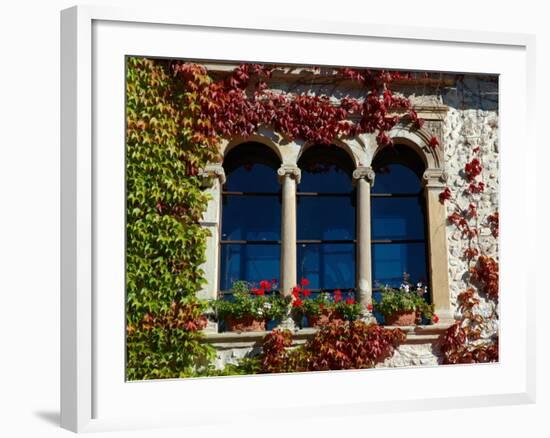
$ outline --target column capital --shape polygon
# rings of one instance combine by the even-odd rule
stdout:
[[[297,165],[293,164],[282,164],[277,171],[277,173],[279,176],[279,181],[282,182],[283,178],[288,175],[290,177],[295,179],[297,184],[299,184],[301,179],[301,171]]]
[[[364,179],[372,186],[374,185],[375,177],[375,173],[371,166],[359,166],[353,171],[352,176],[355,183],[356,181],[357,180]]]
[[[211,164],[206,165],[204,169],[199,174],[209,177],[217,178],[221,185],[225,184],[226,180],[225,170],[221,164],[217,163]]]
[[[427,168],[424,173],[422,179],[423,186],[429,189],[442,189],[446,186],[447,176],[446,172],[442,169],[432,168]]]

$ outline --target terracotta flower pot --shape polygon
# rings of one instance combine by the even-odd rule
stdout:
[[[410,311],[400,311],[393,314],[385,317],[386,325],[405,326],[409,326],[416,325],[417,315],[415,310]]]
[[[324,313],[319,315],[308,315],[307,317],[309,326],[316,328],[326,325],[330,322],[333,321],[343,322],[343,318],[338,314],[328,314]]]
[[[239,318],[236,318],[232,316],[227,316],[225,319],[228,331],[242,332],[265,331],[266,327],[266,323],[265,320],[258,320],[251,316],[247,316]]]

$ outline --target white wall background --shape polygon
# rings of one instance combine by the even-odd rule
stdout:
[[[59,415],[59,65],[59,10],[74,5],[72,0],[28,1],[4,3],[0,17],[0,215],[0,437],[54,437],[71,435],[57,427]],[[154,1],[95,1],[95,3],[162,7],[203,8],[205,14],[214,9],[224,12],[228,19],[236,14],[272,13],[276,15],[348,21],[362,20],[366,22],[537,33],[537,106],[541,113],[546,109],[550,96],[546,78],[550,71],[550,34],[543,2],[532,0],[513,2],[466,0],[447,2],[441,0],[337,1],[298,2],[294,0],[254,1],[247,7],[244,1],[187,2],[162,0]],[[306,434],[320,436],[421,436],[470,437],[543,436],[548,430],[547,414],[550,410],[549,359],[549,342],[544,329],[548,325],[539,323],[538,338],[538,399],[537,405],[447,411],[376,415],[360,418],[309,420],[294,424],[291,430],[258,425],[237,425],[227,428],[226,436],[292,437]],[[107,436],[213,436],[213,429],[206,426],[200,430],[172,430],[111,433]],[[538,321],[544,321],[550,301],[544,286],[547,257],[531,256],[539,271]],[[539,199],[547,199],[547,183],[541,180],[550,157],[540,129],[539,157],[532,159],[539,176]],[[547,223],[540,205],[539,220],[540,248],[548,247],[548,232],[541,227]],[[539,113],[538,122],[543,126],[548,123]],[[259,395],[267,404],[269,398]]]

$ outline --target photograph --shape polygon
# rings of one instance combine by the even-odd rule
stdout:
[[[445,7],[435,0],[380,2],[361,1],[253,3],[240,0],[200,2],[102,0],[81,4],[66,0],[9,2],[3,10],[3,120],[1,284],[4,323],[0,436],[54,438],[80,434],[96,437],[212,438],[351,437],[377,435],[413,438],[444,433],[444,438],[541,436],[550,412],[549,346],[545,322],[550,296],[546,291],[549,239],[547,192],[550,154],[545,136],[550,88],[543,80],[550,67],[550,26],[542,2],[465,1]]]
[[[498,75],[330,66],[271,64],[126,56],[126,380],[137,380],[448,365],[498,362],[499,358],[499,79]]]

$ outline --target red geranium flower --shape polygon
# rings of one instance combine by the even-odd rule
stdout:
[[[438,323],[439,321],[439,317],[435,314],[434,314],[432,319],[433,323]]]
[[[373,305],[372,304],[368,304],[367,306],[367,310],[371,312],[372,312],[373,308]]]
[[[309,285],[310,284],[309,279],[305,278],[302,278],[300,283],[302,287],[305,287]]]
[[[334,291],[334,302],[336,303],[342,300],[342,294],[341,290],[338,289]]]
[[[434,149],[438,146],[439,146],[439,141],[436,136],[432,136],[429,142],[429,146]]]
[[[350,297],[346,299],[346,304],[351,305],[355,304],[355,299]]]
[[[292,290],[292,294],[295,298],[299,298],[300,292],[301,292],[301,288],[299,286],[295,286]]]
[[[254,295],[260,296],[265,294],[265,290],[263,288],[257,289],[259,288],[252,288],[251,291]]]
[[[271,283],[267,280],[262,280],[260,283],[260,287],[263,289],[270,289],[271,287]]]
[[[302,293],[304,297],[309,297],[311,294],[311,290],[307,289],[304,289]]]
[[[299,298],[297,298],[293,301],[292,306],[295,307],[301,307],[303,303],[301,299]]]

